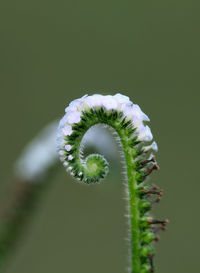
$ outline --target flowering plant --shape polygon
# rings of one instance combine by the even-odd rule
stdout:
[[[157,240],[156,232],[160,229],[164,229],[168,220],[156,220],[151,217],[149,212],[153,204],[159,201],[162,193],[157,186],[146,185],[146,178],[153,170],[157,170],[158,166],[155,157],[152,153],[157,152],[158,148],[156,142],[152,142],[153,136],[149,127],[143,123],[149,121],[148,115],[144,114],[138,105],[132,103],[128,97],[120,94],[105,96],[97,94],[90,96],[86,95],[79,99],[73,100],[65,110],[65,116],[60,120],[57,136],[57,147],[60,158],[64,166],[70,174],[79,180],[89,184],[98,182],[105,177],[108,171],[108,163],[102,155],[96,154],[90,155],[84,159],[82,154],[83,147],[82,140],[84,135],[89,128],[97,124],[103,124],[108,126],[114,130],[119,141],[123,149],[123,154],[126,170],[127,191],[129,203],[128,209],[129,211],[130,236],[130,273],[145,273],[154,271],[153,259],[154,253],[154,248],[151,243]]]

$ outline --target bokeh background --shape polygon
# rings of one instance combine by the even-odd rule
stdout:
[[[13,164],[26,143],[47,123],[63,115],[65,106],[72,100],[88,93],[114,94],[120,92],[128,96],[150,116],[152,131],[159,146],[158,161],[161,169],[150,180],[164,189],[164,196],[160,204],[155,206],[154,215],[161,218],[168,217],[170,221],[167,232],[161,234],[161,240],[157,245],[156,263],[158,273],[178,272],[197,272],[200,266],[199,251],[199,148],[199,64],[200,60],[199,17],[200,4],[196,1],[175,0],[161,1],[121,1],[103,0],[99,1],[83,0],[60,0],[8,1],[2,0],[0,4],[0,112],[1,134],[0,149],[1,153],[0,196],[5,198],[7,181],[12,174]],[[111,172],[102,184],[89,187],[75,183],[62,167],[46,191],[41,197],[24,234],[3,270],[4,273],[103,273],[121,273],[126,271],[128,250],[125,241],[127,227],[125,223],[125,205],[121,171],[117,168],[111,168]]]

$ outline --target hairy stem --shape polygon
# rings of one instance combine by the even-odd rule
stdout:
[[[140,241],[139,220],[138,198],[136,189],[137,189],[136,171],[135,170],[133,161],[132,156],[132,151],[129,146],[127,142],[127,139],[122,136],[119,132],[123,147],[125,158],[127,170],[128,187],[129,197],[129,201],[130,226],[130,230],[131,258],[131,273],[139,273],[140,271],[140,258],[139,251]]]
[[[131,239],[131,255],[132,269],[132,273],[139,273],[140,271],[140,267],[139,248],[139,228],[138,221],[139,217],[138,208],[138,198],[136,192],[137,182],[135,178],[135,170],[134,170],[131,158],[130,153],[127,148],[127,150],[125,153],[126,160],[127,166],[127,173],[128,179],[129,195],[130,211]]]

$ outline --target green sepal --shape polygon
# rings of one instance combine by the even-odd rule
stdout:
[[[145,230],[147,231],[143,231],[141,234],[141,242],[144,244],[148,244],[154,240],[155,238],[155,234],[150,230]]]
[[[144,213],[150,210],[151,206],[149,201],[145,200],[141,200],[140,199],[139,204],[140,213]]]

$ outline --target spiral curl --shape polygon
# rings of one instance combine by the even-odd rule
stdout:
[[[84,159],[82,155],[82,147],[81,142],[87,130],[96,124],[105,124],[113,128],[117,133],[123,147],[127,170],[130,207],[129,206],[130,215],[132,254],[132,273],[142,273],[153,272],[154,268],[152,258],[154,254],[154,248],[149,244],[157,238],[155,234],[160,228],[164,229],[167,220],[161,221],[155,220],[149,216],[149,212],[153,203],[158,201],[163,191],[159,191],[157,187],[144,184],[145,179],[153,170],[158,169],[158,166],[152,152],[158,150],[156,142],[150,143],[153,138],[150,128],[143,123],[149,121],[148,116],[142,112],[139,106],[131,102],[128,97],[118,94],[111,96],[96,95],[85,96],[72,102],[66,109],[66,113],[60,122],[57,137],[57,146],[60,157],[63,164],[72,175],[79,180],[89,184],[98,182],[105,177],[108,171],[108,163],[102,155],[96,154],[90,155]],[[153,200],[152,196],[159,196]],[[158,223],[162,227],[155,227]]]
[[[103,96],[101,95],[85,96],[70,103],[70,104],[66,109],[66,113],[60,122],[58,130],[57,142],[57,146],[61,160],[63,164],[71,174],[78,179],[86,183],[93,183],[98,182],[105,177],[108,171],[108,163],[102,155],[91,155],[85,159],[82,158],[81,153],[81,140],[88,129],[96,124],[106,124],[114,128],[119,135],[123,138],[128,138],[130,143],[130,148],[142,141],[149,141],[153,138],[149,127],[143,125],[143,120],[149,121],[149,119],[141,110],[138,105],[134,105],[129,99],[129,98],[120,94],[116,94],[115,96]],[[156,143],[153,143],[154,149],[158,149]]]

